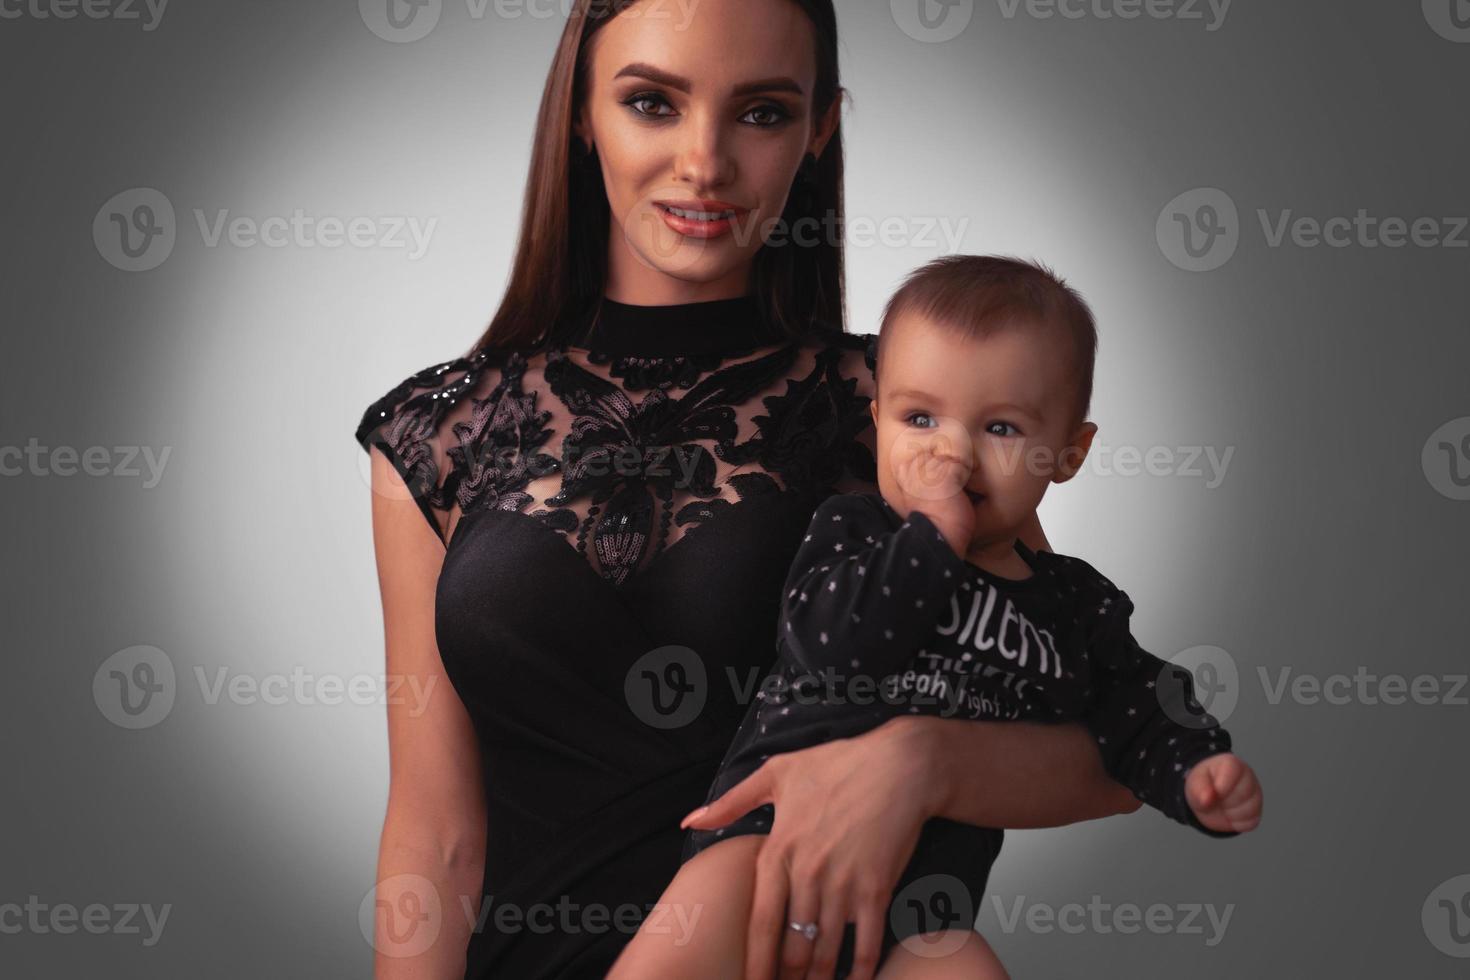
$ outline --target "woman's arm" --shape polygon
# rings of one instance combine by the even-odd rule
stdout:
[[[857,923],[852,975],[870,980],[876,967],[893,889],[914,852],[926,820],[937,815],[980,826],[1008,828],[1054,826],[1138,808],[1130,793],[1106,777],[1090,736],[1077,726],[903,716],[851,738],[837,738],[802,750],[769,756],[757,770],[708,805],[687,816],[680,826],[711,829],[723,826],[765,803],[774,803],[777,816],[759,852],[747,936],[747,980],[773,980],[777,958],[793,967],[813,965],[817,977],[830,977],[844,922]],[[819,922],[819,943],[794,939],[786,924],[793,918]]]
[[[388,677],[417,679],[402,689],[427,692],[423,703],[391,698],[388,709],[390,784],[377,864],[374,977],[381,980],[463,977],[470,925],[461,896],[471,896],[472,908],[478,909],[484,866],[486,824],[479,753],[467,713],[445,675],[434,634],[434,594],[445,550],[392,466],[376,449],[371,452],[374,538],[383,610]],[[416,908],[431,915],[438,908],[438,937],[423,950],[425,930],[412,928],[406,915]]]
[[[1131,792],[1108,776],[1093,738],[1081,723],[1055,724],[1016,721],[992,722],[929,716],[909,716],[891,719],[880,728],[892,728],[892,737],[909,741],[911,757],[925,761],[919,785],[926,789],[925,810],[930,814],[973,825],[1012,829],[1054,827],[1137,810],[1142,804]]]

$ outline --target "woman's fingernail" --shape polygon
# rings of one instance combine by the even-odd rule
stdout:
[[[708,810],[708,805],[697,809],[688,814],[681,820],[680,827],[683,828],[691,821],[697,819]]]

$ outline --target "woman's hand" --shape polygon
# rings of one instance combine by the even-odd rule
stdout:
[[[747,945],[746,980],[831,980],[847,922],[857,923],[851,980],[870,980],[876,970],[891,893],[913,853],[922,827],[932,812],[930,760],[935,754],[926,743],[927,730],[898,717],[854,738],[833,740],[807,749],[772,756],[758,770],[706,807],[686,817],[681,826],[705,829],[722,827],[765,803],[775,804],[775,820],[759,854]],[[815,941],[789,928],[789,921],[818,923]]]

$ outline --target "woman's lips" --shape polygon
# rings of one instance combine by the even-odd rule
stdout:
[[[748,210],[716,202],[654,202],[664,221],[673,230],[682,235],[704,239],[713,239],[729,233],[738,219]]]

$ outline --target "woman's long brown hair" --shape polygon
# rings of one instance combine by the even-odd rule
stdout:
[[[637,0],[576,0],[558,45],[541,100],[515,259],[507,288],[497,313],[473,348],[522,349],[564,340],[596,310],[606,288],[610,207],[599,171],[574,162],[582,150],[572,126],[586,93],[588,43],[600,28]],[[840,121],[811,173],[813,189],[808,202],[788,198],[785,228],[802,216],[832,216],[817,244],[793,244],[788,233],[779,245],[765,244],[756,252],[750,287],[766,320],[795,340],[808,336],[817,325],[844,330],[843,192],[844,160]],[[836,15],[832,0],[794,0],[814,24],[817,50],[813,118],[820,118],[840,93]],[[804,204],[806,214],[793,211]]]

